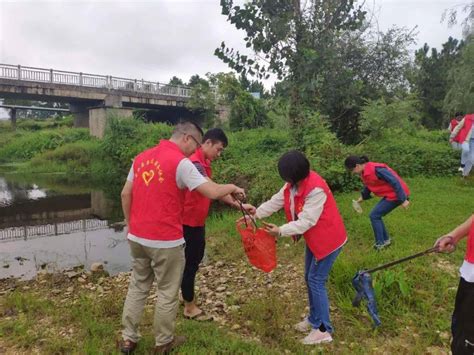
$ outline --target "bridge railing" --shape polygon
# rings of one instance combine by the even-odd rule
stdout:
[[[0,78],[29,81],[51,83],[67,85],[80,86],[106,89],[167,95],[170,96],[187,97],[191,97],[191,89],[183,86],[177,86],[142,80],[131,79],[78,72],[73,72],[49,69],[29,67],[17,65],[0,64]]]

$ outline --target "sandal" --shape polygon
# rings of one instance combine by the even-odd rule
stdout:
[[[185,318],[190,320],[203,321],[211,321],[213,320],[213,316],[212,315],[208,315],[202,310],[201,312],[195,315],[191,316],[184,315]]]

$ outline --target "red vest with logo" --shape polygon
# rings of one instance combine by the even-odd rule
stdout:
[[[466,262],[467,261],[470,263],[474,263],[474,216],[473,214],[471,225],[468,234],[467,244],[467,248],[465,258]]]
[[[409,188],[404,181],[400,178],[396,172],[385,164],[372,162],[366,162],[361,177],[363,182],[371,192],[380,197],[384,197],[388,200],[393,201],[397,201],[398,199],[395,191],[391,185],[384,180],[378,178],[375,171],[377,167],[385,168],[398,180],[408,198],[410,192]]]
[[[176,170],[181,160],[185,157],[177,145],[169,140],[161,140],[158,145],[139,154],[135,159],[133,165],[134,176],[130,214],[129,233],[144,239],[163,241],[171,241],[181,239],[183,235],[182,219],[185,191],[178,188],[176,181]]]
[[[210,199],[204,196],[197,191],[191,191],[187,190],[185,196],[184,209],[183,224],[188,226],[195,227],[204,226],[207,218],[211,201]],[[198,163],[202,165],[206,171],[207,177],[212,178],[212,171],[210,161],[206,160],[200,147],[189,159],[194,163]]]
[[[461,143],[461,144],[465,142],[466,138],[470,131],[471,131],[474,119],[474,114],[469,114],[464,117],[464,124],[456,136],[453,140],[456,142]]]
[[[347,236],[343,221],[338,209],[333,195],[325,180],[314,171],[310,171],[310,175],[299,184],[298,190],[294,198],[295,215],[297,216],[303,209],[307,195],[316,188],[321,188],[327,196],[322,212],[316,224],[304,233],[304,237],[307,245],[317,260],[321,260],[342,246],[347,240]],[[284,191],[284,209],[288,223],[294,220],[290,208],[290,184],[286,184]]]

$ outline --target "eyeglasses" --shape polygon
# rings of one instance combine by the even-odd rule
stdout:
[[[197,146],[197,148],[201,147],[201,143],[199,143],[199,142],[193,135],[189,134],[187,135],[189,136],[193,139]]]

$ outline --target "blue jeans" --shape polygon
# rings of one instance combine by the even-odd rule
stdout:
[[[323,324],[327,332],[332,333],[333,329],[330,321],[329,310],[329,302],[325,285],[327,281],[329,273],[337,257],[341,251],[342,247],[333,252],[321,260],[317,261],[310,249],[306,245],[305,264],[305,279],[308,291],[308,294],[310,313],[308,317],[308,321],[314,329],[318,329]]]
[[[375,241],[377,245],[383,245],[385,241],[390,239],[383,222],[382,217],[386,215],[401,204],[403,202],[397,201],[390,201],[385,198],[382,198],[373,209],[370,214],[370,218],[375,237]]]

